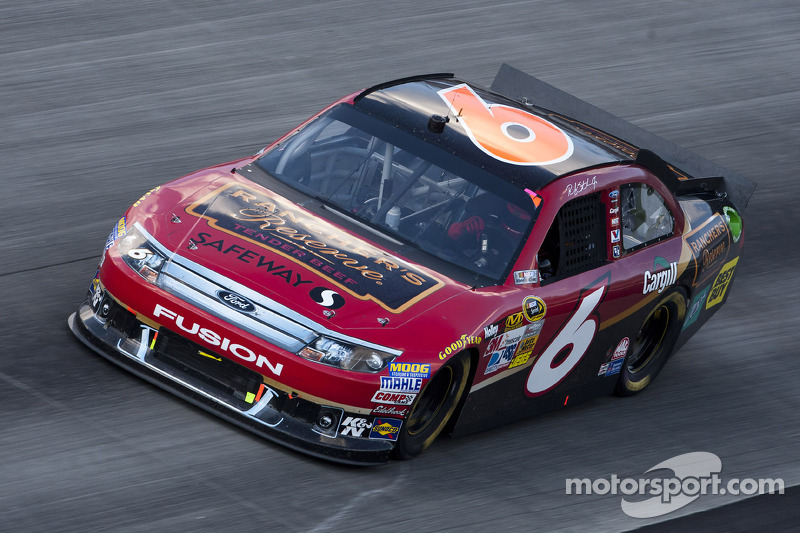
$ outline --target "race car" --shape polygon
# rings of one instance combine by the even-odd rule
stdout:
[[[135,374],[253,432],[300,451],[344,463],[368,464],[415,457],[441,434],[462,435],[612,393],[632,396],[651,384],[671,354],[720,309],[728,297],[744,242],[743,211],[755,186],[749,181],[505,64],[489,89],[463,81],[448,73],[410,77],[380,84],[344,97],[253,156],[207,168],[150,190],[135,202],[113,227],[84,303],[67,321],[76,336],[95,351]]]

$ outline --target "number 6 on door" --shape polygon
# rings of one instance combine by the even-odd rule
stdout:
[[[526,389],[529,396],[538,396],[550,391],[564,379],[580,361],[589,348],[597,330],[598,319],[591,315],[602,300],[607,288],[608,278],[604,278],[600,287],[585,293],[577,309],[562,329],[546,348],[531,369],[527,382]],[[557,364],[553,364],[560,353],[569,346],[570,352]]]

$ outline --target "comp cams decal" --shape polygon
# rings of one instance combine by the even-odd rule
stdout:
[[[401,393],[391,391],[377,390],[371,400],[373,402],[387,404],[407,406],[412,404],[417,394]]]
[[[300,265],[326,278],[333,284],[347,293],[361,299],[374,301],[389,312],[399,313],[444,286],[443,282],[411,265],[337,228],[325,220],[313,217],[302,211],[295,204],[270,193],[243,184],[228,183],[186,208],[187,213],[206,220],[214,228],[271,251],[287,260]],[[258,266],[268,264],[270,259],[252,251],[233,249],[242,261]],[[292,283],[303,283],[301,276],[296,272]],[[217,249],[224,252],[232,247],[220,243]]]
[[[571,139],[558,127],[542,118],[520,109],[504,105],[487,103],[466,84],[462,84],[438,91],[438,95],[445,101],[458,122],[462,124],[472,142],[487,155],[504,162],[519,165],[545,165],[554,164],[566,160],[572,155],[574,147]]]

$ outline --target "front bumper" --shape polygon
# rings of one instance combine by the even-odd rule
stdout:
[[[258,435],[306,454],[346,464],[379,464],[388,461],[395,443],[391,441],[349,437],[338,434],[339,425],[345,414],[341,408],[316,404],[265,385],[258,374],[223,357],[203,352],[190,341],[163,328],[154,328],[140,321],[106,292],[105,297],[93,307],[90,298],[68,320],[69,327],[81,341],[101,355],[142,378],[200,407]],[[322,428],[318,422],[324,414],[333,418],[332,428]],[[198,351],[210,360],[197,356]]]

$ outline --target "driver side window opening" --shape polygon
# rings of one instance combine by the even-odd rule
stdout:
[[[548,232],[539,251],[538,260],[539,269],[543,284],[596,268],[605,262],[607,257],[607,249],[605,229],[605,209],[598,192],[580,197],[567,202],[560,210]]]
[[[620,203],[622,228],[622,248],[627,252],[635,250],[670,237],[673,233],[673,218],[662,197],[654,188],[643,183],[630,183],[622,186],[620,190]]]

